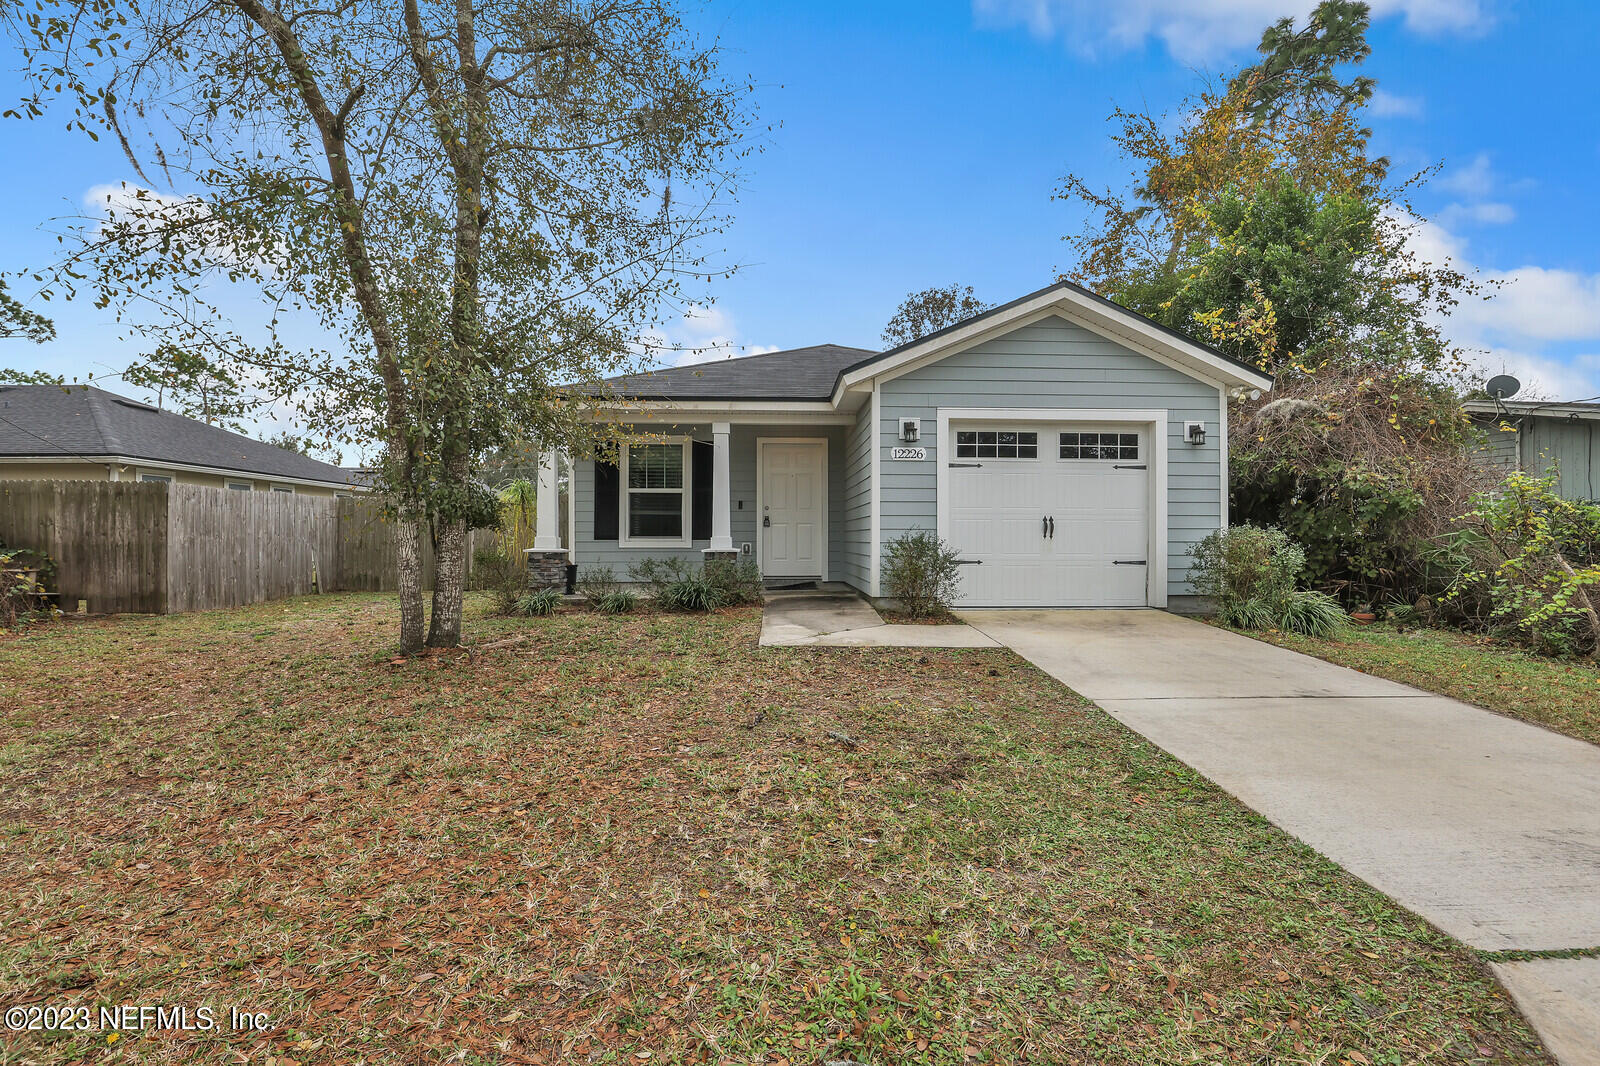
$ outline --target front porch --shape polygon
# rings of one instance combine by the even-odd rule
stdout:
[[[710,557],[750,560],[770,582],[841,582],[868,592],[870,505],[865,440],[861,441],[854,479],[850,455],[855,416],[831,414],[805,419],[659,424],[633,423],[632,441],[619,449],[615,464],[582,457],[566,463],[563,479],[555,453],[541,455],[533,564],[574,562],[581,570],[607,566],[624,580],[630,567],[646,559],[673,557],[696,563]],[[563,529],[559,501],[564,487],[568,502]]]

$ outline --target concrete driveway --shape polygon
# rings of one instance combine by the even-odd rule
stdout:
[[[1600,946],[1600,747],[1160,611],[971,611],[961,616],[1221,786],[1263,815],[1467,945],[1486,951],[1592,949]],[[1563,1064],[1600,1064],[1600,958],[1496,963],[1497,973]]]

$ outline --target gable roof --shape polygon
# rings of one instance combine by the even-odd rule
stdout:
[[[1497,415],[1503,413],[1510,417],[1534,417],[1567,420],[1600,420],[1600,402],[1527,401],[1509,400],[1496,401],[1472,399],[1464,402],[1463,408],[1472,414]]]
[[[618,399],[645,401],[731,401],[770,402],[838,401],[843,387],[1004,328],[1007,323],[1050,308],[1076,320],[1092,320],[1092,327],[1141,352],[1155,352],[1189,372],[1233,384],[1269,389],[1272,379],[1255,367],[1122,306],[1075,283],[1063,280],[887,351],[826,344],[616,377],[603,382]]]
[[[634,400],[722,400],[829,401],[841,372],[875,354],[872,350],[832,344],[823,344],[769,353],[739,357],[610,378],[604,382],[616,397]]]
[[[1190,370],[1234,384],[1265,389],[1271,387],[1271,378],[1256,367],[1123,306],[1076,283],[1064,279],[915,340],[871,357],[841,372],[839,386],[901,366],[943,349],[993,333],[1010,322],[1042,311],[1057,311],[1082,325],[1087,318],[1092,329],[1109,335],[1135,350],[1154,350]]]
[[[133,460],[210,468],[263,478],[280,478],[342,486],[351,483],[342,468],[209,424],[92,387],[77,385],[0,385],[0,458],[85,459],[99,461]]]

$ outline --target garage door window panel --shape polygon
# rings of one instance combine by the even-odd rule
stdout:
[[[1059,435],[1059,458],[1066,460],[1138,460],[1140,456],[1139,433],[1091,432],[1064,432]]]
[[[975,430],[971,431],[956,431],[956,457],[963,458],[1038,459],[1038,433],[1034,431],[1006,430]]]

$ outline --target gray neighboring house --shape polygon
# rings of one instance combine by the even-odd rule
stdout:
[[[1566,499],[1600,500],[1600,402],[1567,403],[1553,402],[1472,400],[1463,404],[1470,417],[1487,435],[1486,452],[1503,470],[1519,470],[1542,476],[1554,468],[1558,469],[1558,493]]]
[[[102,389],[80,385],[0,385],[0,480],[79,480],[159,482],[203,485],[242,491],[280,492],[319,496],[343,496],[370,491],[352,471]]]
[[[1270,388],[1262,372],[1065,281],[885,353],[830,344],[615,378],[597,416],[616,421],[631,438],[614,465],[583,458],[571,464],[571,504],[563,532],[552,516],[539,528],[535,562],[612,566],[622,576],[630,564],[649,557],[741,557],[755,560],[767,581],[841,581],[872,597],[883,595],[883,547],[908,530],[929,530],[955,545],[962,555],[962,605],[1189,607],[1188,548],[1227,521],[1227,403],[1231,390]],[[556,515],[557,456],[545,454],[540,469],[541,515]]]

